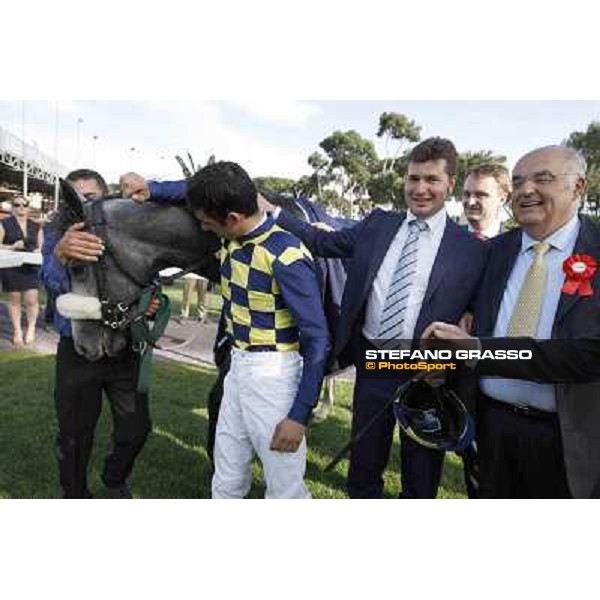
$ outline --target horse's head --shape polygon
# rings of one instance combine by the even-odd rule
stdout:
[[[98,263],[77,262],[69,265],[73,296],[80,299],[84,308],[79,311],[81,318],[72,318],[74,344],[78,352],[89,360],[97,360],[104,355],[115,356],[127,345],[127,333],[107,326],[98,317],[99,301],[110,306],[128,305],[135,301],[143,288],[151,283],[161,269],[168,267],[186,268],[211,255],[219,248],[219,241],[214,235],[202,231],[198,223],[184,207],[162,206],[151,202],[141,205],[120,198],[96,200],[85,202],[71,186],[63,186],[63,203],[62,216],[63,228],[83,217],[89,230],[104,239],[105,253]],[[85,300],[80,297],[89,297],[89,305]]]

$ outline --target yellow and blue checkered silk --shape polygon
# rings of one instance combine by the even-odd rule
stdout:
[[[221,288],[226,329],[237,349],[253,351],[298,351],[300,346],[298,325],[286,306],[274,274],[274,264],[279,263],[279,267],[289,266],[300,260],[313,260],[310,252],[298,239],[269,219],[253,232],[236,240],[231,240],[224,245],[221,252]]]

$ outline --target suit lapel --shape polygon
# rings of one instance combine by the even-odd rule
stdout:
[[[426,306],[447,272],[456,272],[457,260],[461,260],[462,254],[460,251],[460,238],[463,234],[461,227],[457,225],[447,216],[445,229],[432,268],[422,306]]]
[[[478,304],[482,316],[478,325],[478,329],[482,335],[492,335],[506,286],[521,247],[521,230],[517,229],[503,235],[502,239],[497,241],[494,246],[491,257],[486,270],[486,276],[483,281]]]
[[[377,235],[367,268],[363,289],[370,289],[388,251],[389,247],[406,217],[405,213],[391,213],[386,213],[386,218],[383,222],[382,227],[377,228]]]
[[[585,217],[581,217],[581,228],[573,252],[577,254],[587,254],[596,257],[598,256],[598,246],[600,241],[598,233],[591,221]],[[582,298],[578,293],[574,294],[568,294],[562,293],[560,299],[554,322],[555,328],[565,316]],[[598,273],[594,279],[598,280]]]

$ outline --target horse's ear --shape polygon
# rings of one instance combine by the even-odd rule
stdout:
[[[61,201],[61,211],[65,217],[73,223],[76,222],[85,220],[83,205],[84,199],[79,193],[71,184],[71,183],[63,179],[60,179]]]

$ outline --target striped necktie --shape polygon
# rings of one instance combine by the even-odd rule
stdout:
[[[401,345],[398,341],[404,329],[404,323],[408,300],[416,271],[419,235],[429,227],[426,223],[415,219],[408,223],[409,233],[397,263],[387,291],[383,310],[381,316],[377,338],[379,347],[393,348]]]
[[[509,323],[507,333],[507,337],[535,337],[541,311],[547,274],[547,266],[545,262],[545,256],[550,248],[550,244],[541,241],[533,246],[536,256],[526,275],[523,283]]]

